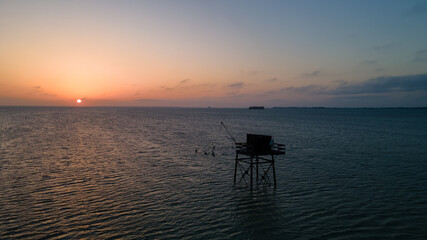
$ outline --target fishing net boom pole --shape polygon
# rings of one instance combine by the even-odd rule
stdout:
[[[228,134],[232,139],[235,143],[236,145],[237,143],[237,141],[235,139],[231,134],[223,122],[221,120],[221,124],[224,128]]]

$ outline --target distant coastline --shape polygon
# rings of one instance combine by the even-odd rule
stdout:
[[[427,109],[427,107],[272,107],[272,109]]]
[[[249,109],[252,110],[264,110],[264,106],[250,106]]]

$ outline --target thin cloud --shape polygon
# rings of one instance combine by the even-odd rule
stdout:
[[[427,49],[423,49],[419,50],[414,54],[415,56],[413,60],[416,62],[427,62]]]
[[[306,85],[308,86],[296,87],[289,87],[280,89],[279,91],[282,92],[286,91],[298,93],[308,93],[323,94],[327,92],[327,87],[319,85]]]
[[[243,87],[244,85],[244,83],[242,82],[237,82],[235,83],[234,83],[227,85],[228,88],[239,89]]]
[[[357,95],[350,95],[348,96],[339,96],[333,97],[333,99],[340,100],[354,100],[359,101],[369,99],[377,99],[384,98],[384,96],[382,95],[361,95],[363,96]]]
[[[342,81],[338,82],[338,86],[334,88],[318,85],[310,85],[299,87],[291,87],[283,88],[277,91],[270,91],[265,93],[272,94],[282,92],[290,92],[302,94],[329,95],[346,95],[369,94],[376,94],[399,93],[422,91],[427,91],[427,74],[421,74],[419,75],[391,76],[383,76],[366,80],[358,83],[351,83]]]
[[[238,91],[234,91],[227,93],[227,96],[238,96],[240,92]]]
[[[330,94],[341,95],[361,94],[368,93],[379,93],[402,92],[427,91],[427,74],[421,74],[419,75],[393,76],[384,76],[371,79],[365,81],[360,83],[354,84],[350,84],[345,86],[341,86],[329,92]]]
[[[188,79],[184,79],[180,81],[179,81],[177,85],[173,87],[163,86],[161,86],[159,87],[168,91],[170,91],[183,87],[184,84],[190,81],[190,79],[186,78]]]
[[[160,88],[170,91],[175,89],[175,87],[172,87],[160,86]]]
[[[40,86],[33,86],[32,91],[30,94],[34,94],[48,97],[54,97],[58,95],[54,94],[53,94],[45,92],[43,88]]]
[[[303,75],[306,77],[315,77],[320,75],[321,71],[319,70],[317,70],[312,72],[306,73]]]
[[[239,72],[243,75],[248,76],[255,76],[260,74],[264,72],[260,70],[242,70]]]
[[[136,99],[136,101],[141,102],[161,102],[165,100],[160,99]]]
[[[200,84],[193,84],[185,87],[185,89],[189,89],[189,88],[193,89],[197,89],[202,92],[211,92],[215,89],[216,85],[215,83],[202,83]]]
[[[376,60],[365,60],[361,62],[361,64],[366,65],[374,65],[378,63],[378,61]]]
[[[292,93],[309,94],[323,94],[327,92],[327,87],[319,85],[306,85],[308,86],[296,87],[287,87],[276,90],[270,90],[257,95],[260,96],[265,96],[279,94],[289,92],[287,93],[294,92]]]
[[[187,78],[187,79],[182,80],[178,83],[180,84],[183,84],[191,80]]]
[[[244,87],[244,83],[242,82],[234,82],[236,83],[232,83],[225,86],[226,89],[227,87],[228,94],[227,92],[227,96],[238,96],[240,94],[240,90]]]
[[[410,9],[408,11],[406,14],[406,16],[416,16],[423,15],[427,14],[427,2],[422,2],[424,3],[419,3],[415,5]]]
[[[271,79],[266,79],[267,82],[276,82],[279,80],[276,78],[269,78]]]

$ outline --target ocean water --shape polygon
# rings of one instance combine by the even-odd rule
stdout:
[[[120,108],[0,107],[0,239],[272,239],[427,239],[427,109],[274,109],[258,110],[236,109]],[[232,141],[219,123],[223,121],[237,140],[244,141],[246,132],[273,135],[276,142],[286,144],[287,154],[276,160],[277,187],[256,185],[252,191],[244,184],[233,185],[235,151]]]

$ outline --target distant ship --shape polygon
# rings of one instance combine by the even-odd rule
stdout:
[[[250,106],[249,109],[252,110],[263,110],[264,108],[264,106]]]

